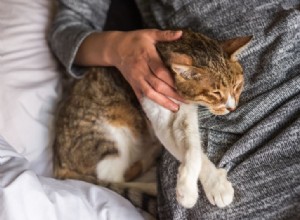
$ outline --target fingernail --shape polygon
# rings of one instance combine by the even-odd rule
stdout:
[[[178,31],[172,31],[172,34],[175,36],[179,36],[183,33],[182,32],[181,30],[176,30]]]
[[[171,108],[172,112],[177,112],[179,109],[180,108],[179,105],[172,105]]]

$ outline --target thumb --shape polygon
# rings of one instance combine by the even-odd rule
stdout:
[[[161,41],[171,41],[179,39],[182,35],[182,31],[175,31],[167,30],[163,31],[159,30],[156,30],[154,35],[154,39],[156,42]]]

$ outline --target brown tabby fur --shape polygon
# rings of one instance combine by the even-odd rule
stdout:
[[[92,68],[88,71],[83,79],[76,81],[68,92],[68,96],[61,102],[56,119],[56,140],[54,146],[54,173],[56,177],[62,179],[69,178],[78,179],[111,187],[123,194],[117,188],[121,185],[102,182],[97,179],[95,171],[97,163],[107,157],[119,157],[119,150],[115,145],[115,141],[107,136],[105,130],[105,124],[109,123],[115,127],[127,127],[135,138],[154,140],[152,131],[138,101],[129,85],[122,76],[119,71],[111,67],[104,68]],[[157,48],[164,62],[172,73],[177,90],[185,99],[191,102],[199,102],[210,109],[214,114],[221,114],[222,109],[219,109],[218,104],[224,100],[229,92],[233,91],[238,101],[243,85],[243,79],[242,68],[235,58],[236,47],[240,47],[248,42],[251,38],[242,38],[238,41],[234,40],[223,42],[213,40],[201,34],[190,31],[184,31],[182,38],[177,41],[157,44]],[[126,180],[134,178],[145,171],[139,161],[132,161],[131,166],[124,174]],[[175,71],[172,63],[188,66],[186,71]],[[129,198],[136,205],[141,207],[142,199],[135,199]],[[156,212],[155,204],[152,203],[151,213],[155,216]]]

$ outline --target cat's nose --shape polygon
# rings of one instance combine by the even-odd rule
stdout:
[[[237,109],[235,108],[237,107],[226,107],[227,110],[231,112]]]
[[[226,109],[230,111],[231,112],[235,110],[236,108],[236,102],[234,98],[230,95],[227,100],[226,105]]]

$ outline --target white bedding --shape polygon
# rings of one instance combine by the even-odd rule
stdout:
[[[47,43],[45,34],[50,20],[51,0],[0,0],[0,7],[0,220],[7,220],[42,220],[62,220],[86,219],[90,220],[97,219],[142,219],[140,213],[125,199],[107,189],[78,181],[61,181],[51,178],[52,167],[51,160],[51,144],[52,140],[51,133],[54,108],[60,94],[60,83],[57,65],[50,52]]]

